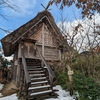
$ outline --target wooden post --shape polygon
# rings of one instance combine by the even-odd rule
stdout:
[[[20,63],[20,59],[18,59],[18,63],[17,68],[18,76],[17,80],[18,78],[17,83],[17,85],[20,86],[20,70],[21,70],[20,66],[21,68]]]
[[[72,71],[70,67],[69,64],[67,68],[68,70],[68,75],[70,83],[70,95],[72,96],[73,95],[73,91],[72,84],[73,80],[72,75],[74,74],[73,69]]]
[[[61,61],[61,50],[59,48],[59,58]]]
[[[20,97],[22,94],[23,82],[23,69],[21,65],[21,69],[20,78],[20,83],[19,92]]]
[[[2,80],[2,70],[0,68],[0,83]]]
[[[73,73],[74,75],[73,69],[72,71],[69,65],[68,65],[67,69],[68,67],[68,74],[70,82],[72,83],[73,79],[72,78]]]
[[[44,24],[43,22],[42,31],[42,55],[44,58]]]

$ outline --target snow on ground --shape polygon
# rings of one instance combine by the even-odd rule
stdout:
[[[66,92],[64,89],[63,91],[60,85],[58,85],[54,87],[54,90],[60,90],[54,93],[57,93],[59,95],[58,98],[54,98],[46,99],[44,100],[74,100],[76,99],[72,99],[74,98],[70,96],[69,92]]]
[[[66,92],[64,89],[63,91],[60,85],[58,85],[54,87],[54,90],[60,90],[54,93],[57,93],[59,95],[58,98],[54,98],[44,99],[47,100],[74,100],[76,99],[72,99],[74,98],[70,96],[69,92]],[[18,96],[17,98],[16,94],[12,94],[12,95],[1,98],[0,99],[1,100],[18,100]],[[1,90],[2,88],[1,89],[2,85],[0,84],[1,88],[0,86]]]
[[[16,94],[12,94],[12,95],[1,98],[0,99],[1,100],[18,100],[18,96],[17,98]]]
[[[5,84],[1,84],[0,82],[0,90],[2,90],[2,89],[4,85]]]
[[[0,82],[0,90],[2,90],[2,89],[4,85],[5,84],[1,84]],[[0,98],[2,96],[1,92],[0,94]]]

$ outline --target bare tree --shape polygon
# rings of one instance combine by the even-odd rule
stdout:
[[[87,76],[91,77],[95,79],[99,79],[100,78],[100,74],[99,70],[96,70],[100,68],[99,66],[100,54],[99,55],[100,50],[99,48],[99,51],[98,53],[96,50],[98,47],[100,48],[100,41],[99,30],[100,29],[99,26],[100,26],[99,23],[95,22],[95,20],[96,20],[98,16],[96,17],[95,15],[95,17],[91,19],[79,20],[76,19],[74,22],[75,23],[68,22],[67,24],[66,19],[66,17],[64,20],[62,16],[62,19],[59,25],[58,25],[62,32],[64,37],[68,39],[66,39],[67,41],[69,46],[68,47],[70,48],[67,48],[68,52],[63,54],[62,55],[62,59],[63,71],[65,71],[66,67],[68,70],[68,66],[70,66],[72,70],[73,69],[77,70],[83,73]]]
[[[20,9],[18,8],[19,7],[14,4],[13,3],[11,0],[0,0],[0,17],[6,20],[8,20],[8,15],[4,15],[2,11],[3,10],[7,8],[11,9],[17,12],[20,12]],[[3,29],[5,28],[0,28],[0,30],[1,30],[5,32],[7,33],[5,34],[9,33],[9,30]]]

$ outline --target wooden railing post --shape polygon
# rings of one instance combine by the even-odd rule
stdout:
[[[22,62],[24,70],[26,81],[27,84],[30,84],[31,82],[27,69],[27,66],[24,54],[24,52],[23,48],[24,50],[23,45],[21,49],[22,53]]]
[[[19,96],[23,95],[22,94],[22,89],[23,79],[23,75],[21,74],[23,74],[22,70],[22,66],[21,68],[20,79],[20,85],[19,92]]]
[[[40,52],[37,50],[38,53],[41,58],[42,62],[44,63],[45,67],[47,70],[49,74],[50,86],[51,84],[52,91],[53,89],[53,82],[56,78],[55,74],[54,73],[50,67],[47,63],[46,61]]]
[[[21,48],[21,52],[22,56],[21,54],[22,58],[22,71],[23,69],[22,81],[23,85],[22,83],[20,87],[21,89],[24,93],[26,97],[25,99],[28,99],[29,98],[28,95],[29,97],[28,93],[28,89],[31,84],[31,82],[27,68],[26,60],[24,54],[24,49],[23,51],[24,48],[22,44]],[[24,88],[23,86],[24,84]],[[21,72],[21,74],[22,74],[22,73]]]

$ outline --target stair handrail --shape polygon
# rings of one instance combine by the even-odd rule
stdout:
[[[56,77],[54,73],[48,64],[45,59],[37,48],[36,49],[37,51],[42,60],[45,65],[45,67],[47,70],[49,74],[49,77],[51,85],[52,85],[53,81],[57,78]]]
[[[22,63],[25,75],[26,80],[26,84],[29,86],[31,83],[31,82],[27,68],[26,59],[25,60],[24,50],[22,49],[24,49],[22,45],[21,49],[22,59]]]

